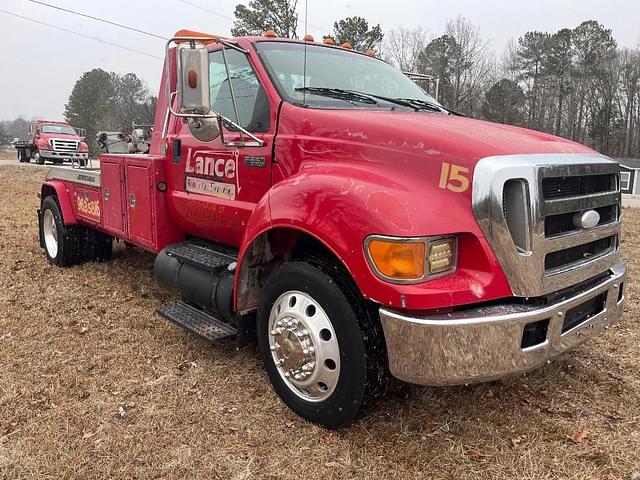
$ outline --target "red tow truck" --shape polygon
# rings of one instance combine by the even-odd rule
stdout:
[[[89,150],[87,145],[75,129],[65,122],[44,120],[38,120],[30,128],[31,139],[26,142],[21,142],[14,147],[18,150],[18,158],[21,163],[29,163],[33,158],[37,164],[43,165],[47,161],[60,164],[65,161],[69,161],[80,166],[85,166],[88,161]]]
[[[515,375],[541,365],[604,330],[622,316],[626,268],[620,257],[620,191],[619,164],[584,146],[543,133],[466,118],[442,106],[399,71],[377,58],[335,45],[263,36],[232,39],[180,30],[168,43],[149,155],[102,154],[99,170],[52,168],[41,188],[40,242],[51,262],[62,267],[110,258],[113,238],[158,254],[153,268],[158,282],[180,292],[182,301],[157,308],[160,315],[210,340],[256,335],[264,365],[275,391],[288,406],[308,420],[331,428],[346,424],[385,389],[390,374],[407,382],[429,385],[467,384]]]

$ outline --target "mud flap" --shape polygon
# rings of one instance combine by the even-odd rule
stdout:
[[[41,248],[45,248],[44,240],[42,230],[42,221],[41,210],[39,209],[37,210],[38,220],[38,227],[39,243]]]

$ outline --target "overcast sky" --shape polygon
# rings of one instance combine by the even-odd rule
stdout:
[[[619,46],[638,47],[640,43],[640,0],[447,0],[400,0],[393,2],[354,0],[309,0],[309,32],[317,38],[331,31],[332,21],[349,16],[363,16],[372,24],[380,24],[385,32],[400,25],[407,27],[423,26],[432,37],[442,34],[447,19],[461,14],[480,27],[483,37],[490,41],[499,58],[509,41],[530,30],[554,31],[566,27],[573,28],[586,19],[596,19],[612,30]],[[38,117],[61,119],[67,99],[75,82],[82,73],[96,67],[120,73],[134,72],[146,81],[151,91],[157,93],[162,60],[142,55],[32,23],[0,12],[0,32],[3,41],[0,80],[0,120],[12,119],[20,115],[26,118]],[[50,3],[149,31],[164,36],[169,36],[182,27],[217,34],[229,34],[234,7],[238,0],[188,0],[221,14],[219,16],[200,10],[180,0],[43,0]],[[0,9],[5,10],[162,57],[164,46],[163,41],[31,3],[26,0],[0,0]],[[304,1],[300,0],[300,19],[304,18]]]

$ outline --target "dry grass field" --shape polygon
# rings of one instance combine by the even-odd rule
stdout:
[[[254,346],[237,348],[233,342],[211,345],[157,317],[155,307],[173,296],[155,285],[152,276],[153,255],[118,245],[112,263],[83,265],[63,270],[49,265],[39,247],[36,227],[37,189],[47,169],[0,165],[0,479],[61,478],[318,479],[510,478],[529,479],[640,479],[640,325],[639,284],[635,280],[640,258],[640,211],[625,210],[623,249],[630,266],[626,312],[622,322],[575,351],[530,374],[500,382],[457,388],[426,388],[395,384],[386,398],[357,423],[341,431],[327,431],[303,421],[285,407],[272,392]]]

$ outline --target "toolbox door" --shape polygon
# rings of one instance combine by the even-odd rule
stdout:
[[[151,164],[134,164],[126,163],[126,181],[127,185],[126,198],[126,203],[128,215],[128,225],[129,237],[132,242],[153,248],[155,239],[154,231],[153,204],[153,182]]]
[[[101,171],[102,200],[103,208],[103,220],[105,230],[117,237],[126,237],[126,231],[125,210],[123,207],[123,189],[122,166],[122,162],[110,162],[103,160],[100,167]]]

